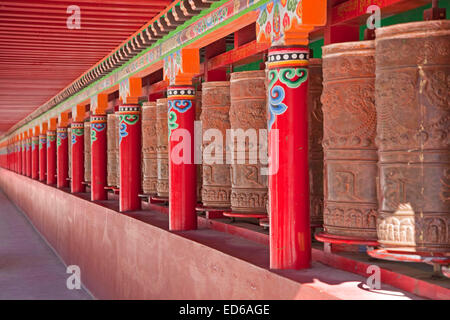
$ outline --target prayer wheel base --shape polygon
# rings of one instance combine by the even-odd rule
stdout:
[[[200,204],[196,206],[195,210],[199,213],[204,213],[206,218],[209,219],[215,219],[224,218],[224,212],[226,212],[230,209],[224,208],[219,208],[203,206],[203,204]]]
[[[434,275],[438,276],[438,277],[442,276],[450,278],[449,265],[450,267],[450,253],[441,253],[419,252],[411,252],[399,251],[395,249],[376,249],[372,250],[368,250],[367,254],[373,258],[384,260],[399,262],[425,263],[433,266],[434,271]]]
[[[157,198],[159,197],[155,194],[139,194],[138,196],[145,202],[149,203],[150,204],[160,204],[164,205],[168,204],[168,198]]]
[[[106,190],[113,192],[115,194],[119,194],[120,190],[119,188],[111,186],[107,186],[109,187],[105,187],[105,191]]]
[[[150,197],[150,203],[155,204],[168,204],[170,198],[166,197],[155,195]]]
[[[372,250],[379,245],[377,241],[373,240],[366,240],[358,238],[347,237],[334,235],[329,234],[325,232],[319,232],[314,235],[314,238],[318,241],[324,243],[324,252],[331,252],[333,245],[339,246],[339,250],[344,252],[349,251],[349,252],[357,251],[361,251],[362,248],[364,252]]]
[[[262,219],[267,218],[267,214],[265,213],[247,213],[231,212],[227,212],[223,214],[225,215],[224,216],[232,218],[251,218]]]

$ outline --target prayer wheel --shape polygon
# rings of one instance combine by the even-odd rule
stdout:
[[[72,167],[71,147],[72,143],[72,131],[71,127],[69,127],[67,128],[68,136],[68,171],[68,175],[69,179],[71,179],[72,171],[71,169]]]
[[[324,159],[322,143],[323,135],[323,118],[322,105],[320,101],[323,87],[322,66],[322,59],[310,59],[309,64],[308,114],[309,129],[309,165],[310,187],[310,220],[312,225],[321,225],[323,222],[323,177]]]
[[[156,119],[157,157],[157,183],[156,190],[158,196],[164,198],[168,198],[169,194],[169,184],[168,177],[169,179],[168,156],[168,106],[167,99],[165,98],[163,99],[158,99],[156,103]]]
[[[196,165],[197,175],[197,202],[202,202],[201,192],[202,188],[203,177],[202,176],[202,164],[198,164]],[[202,92],[197,90],[196,92],[195,111],[195,119],[196,121],[200,121],[202,102]],[[201,152],[201,144],[200,146],[200,150],[197,151]]]
[[[231,104],[229,116],[230,118],[230,126],[233,131],[233,139],[230,139],[228,147],[233,156],[233,161],[231,165],[231,208],[233,212],[240,213],[266,213],[266,205],[268,197],[267,180],[267,175],[261,175],[261,168],[265,166],[260,160],[260,147],[266,149],[267,141],[263,142],[259,141],[260,131],[267,129],[265,70],[231,73],[230,86]],[[242,144],[241,148],[237,145]]]
[[[200,118],[202,122],[203,150],[203,157],[202,166],[203,175],[202,198],[204,207],[221,208],[230,208],[231,180],[230,166],[227,162],[226,141],[226,130],[230,128],[229,112],[230,108],[230,82],[226,81],[219,81],[217,82],[206,82],[202,84],[202,110]]]
[[[378,240],[382,247],[399,251],[409,251],[429,254],[450,252],[450,107],[450,20],[445,20],[408,23],[377,29],[376,50],[376,105],[378,118],[377,135],[379,159],[379,215],[377,221]]]
[[[86,182],[90,182],[91,180],[91,129],[90,122],[84,122],[84,153],[85,151],[84,160],[84,181]]]
[[[375,65],[374,61],[375,47],[374,41],[339,43],[323,47],[323,91],[321,99],[322,103],[324,135],[323,139],[324,157],[324,225],[325,233],[332,236],[346,237],[353,239],[372,241],[377,239],[376,231],[377,203],[376,181],[377,177],[377,149],[375,145],[376,130],[375,87]]]
[[[116,150],[118,149],[117,145],[116,136],[118,135],[117,124],[117,116],[114,114],[108,114],[107,117],[107,182],[108,186],[112,186],[114,187],[118,185],[117,160],[117,155]]]
[[[157,167],[157,140],[156,117],[156,102],[144,102],[142,109],[142,189],[144,194],[155,195],[157,191],[158,172]]]

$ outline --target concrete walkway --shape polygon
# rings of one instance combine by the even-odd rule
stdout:
[[[84,289],[69,290],[66,286],[67,278],[71,275],[66,273],[66,267],[36,231],[21,211],[11,203],[0,189],[0,299],[33,299],[56,299],[60,300],[93,299]]]

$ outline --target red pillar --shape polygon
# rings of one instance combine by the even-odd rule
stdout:
[[[26,151],[27,140],[28,139],[24,138],[21,143],[21,149],[22,161],[21,170],[21,174],[25,176],[26,174],[26,159],[27,149]]]
[[[32,179],[36,179],[36,181],[39,177],[39,136],[33,136],[32,139],[32,158],[31,175]]]
[[[29,177],[31,177],[32,167],[32,138],[28,138],[27,140],[26,151],[26,175]]]
[[[107,115],[92,115],[91,118],[91,201],[102,200],[107,200],[107,193],[105,189],[107,185],[107,132],[106,128],[107,124]]]
[[[194,163],[194,132],[195,110],[195,89],[193,86],[179,85],[173,85],[168,88],[168,116],[169,138],[169,226],[170,230],[191,230],[197,228],[197,216],[195,211],[196,201],[196,166]]]
[[[309,208],[308,140],[307,101],[309,48],[300,46],[290,47],[273,47],[269,50],[268,59],[268,70],[269,96],[268,100],[269,122],[269,157],[275,162],[278,148],[278,171],[276,163],[273,167],[274,171],[269,177],[269,189],[271,202],[270,237],[270,267],[274,269],[300,269],[310,267],[311,255],[311,242]]]
[[[85,192],[85,187],[83,183],[84,179],[84,122],[72,122],[71,128],[72,136],[71,146],[72,150],[71,155],[72,170],[71,175],[71,193]]]
[[[120,170],[120,189],[119,206],[121,212],[137,210],[140,210],[141,206],[139,195],[141,183],[141,128],[140,105],[121,105],[119,108],[119,148]]]
[[[17,171],[18,174],[22,174],[22,140],[18,140],[17,143],[17,158],[18,162]]]
[[[46,134],[40,134],[39,137],[39,181],[46,181],[47,163],[46,159],[47,151],[46,152],[47,146],[47,139]]]
[[[48,130],[47,133],[47,184],[51,185],[56,184],[56,131],[50,130]]]
[[[13,171],[16,172],[17,172],[17,145],[15,140],[13,143]]]
[[[16,173],[20,174],[21,170],[21,155],[20,140],[17,140],[16,145]]]
[[[57,130],[57,188],[61,188],[68,187],[69,184],[67,179],[68,177],[68,140],[67,127],[58,127]]]

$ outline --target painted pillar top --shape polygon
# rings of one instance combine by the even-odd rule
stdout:
[[[171,54],[164,59],[164,79],[169,81],[169,85],[192,85],[192,79],[196,74],[200,73],[200,57],[198,48],[188,49],[185,48],[177,51]]]
[[[269,43],[273,46],[308,45],[309,41],[309,33],[317,26],[322,26],[326,24],[327,12],[327,0],[275,0],[270,1],[259,9],[259,15],[256,24],[257,41]]]

